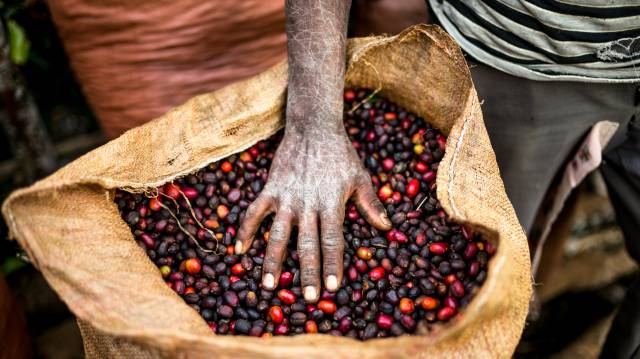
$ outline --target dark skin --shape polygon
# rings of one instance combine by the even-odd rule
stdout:
[[[248,251],[258,227],[266,216],[275,212],[263,268],[263,287],[271,290],[277,287],[292,227],[298,227],[298,249],[300,260],[303,295],[308,302],[318,301],[323,277],[325,289],[334,292],[339,288],[343,274],[342,266],[344,245],[343,226],[346,202],[351,198],[367,221],[378,229],[389,230],[391,225],[383,206],[373,189],[370,178],[346,134],[342,119],[344,78],[346,58],[346,37],[350,0],[286,0],[286,6],[289,71],[285,135],[275,155],[270,171],[269,180],[261,194],[248,209],[238,232],[235,251],[239,254]]]

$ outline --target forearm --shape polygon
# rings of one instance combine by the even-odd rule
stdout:
[[[328,130],[343,130],[342,115],[342,93],[344,84],[347,26],[351,0],[286,0],[286,29],[288,40],[289,77],[288,81],[287,116],[287,131],[298,132],[305,132],[310,128],[322,127]]]
[[[321,276],[324,277],[325,288],[332,292],[337,291],[342,280],[344,244],[343,228],[346,199],[352,198],[366,220],[380,230],[390,230],[391,224],[371,184],[371,179],[361,162],[345,130],[342,118],[347,22],[351,0],[287,0],[286,5],[289,60],[289,80],[285,135],[274,157],[265,188],[248,209],[237,235],[236,254],[245,253],[250,247],[260,223],[270,212],[275,212],[263,265],[263,288],[273,290],[277,287],[292,228],[297,227],[297,248],[300,260],[300,279],[305,300],[315,303],[321,295]]]

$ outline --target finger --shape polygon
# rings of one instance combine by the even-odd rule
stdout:
[[[297,247],[300,260],[301,276],[301,282],[303,290],[303,296],[307,302],[316,302],[319,297],[320,291],[320,254],[317,218],[315,211],[304,215],[300,221],[298,227],[298,238]]]
[[[248,208],[242,221],[236,237],[235,252],[237,254],[241,254],[247,251],[250,247],[253,241],[255,233],[266,216],[272,212],[272,208],[273,200],[269,197],[261,194]]]
[[[336,291],[339,287],[342,279],[343,269],[343,261],[344,241],[343,228],[344,206],[340,209],[324,211],[321,215],[321,239],[323,266],[323,273],[326,289],[332,292]]]
[[[369,179],[368,178],[362,180],[360,185],[356,189],[354,196],[354,201],[358,209],[368,223],[381,230],[391,230],[392,224],[388,217],[383,204],[378,198],[373,188]]]
[[[279,278],[281,273],[282,264],[287,253],[287,245],[290,237],[291,227],[292,215],[280,209],[276,215],[269,233],[269,241],[267,247],[263,265],[263,279],[262,283],[264,288],[271,291],[277,287]]]

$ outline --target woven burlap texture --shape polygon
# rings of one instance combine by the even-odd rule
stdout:
[[[452,39],[438,27],[417,25],[394,37],[375,37],[349,40],[346,87],[363,87],[380,90],[380,94],[428,120],[448,135],[446,151],[438,170],[438,195],[443,207],[455,220],[467,223],[500,245],[490,264],[487,280],[461,317],[443,328],[428,335],[378,339],[364,342],[324,335],[306,335],[265,339],[248,337],[215,336],[198,314],[165,284],[156,268],[134,241],[129,228],[121,219],[113,199],[114,189],[121,188],[142,192],[200,168],[212,162],[244,149],[282,128],[287,78],[286,62],[251,79],[193,99],[154,121],[129,131],[119,138],[87,154],[31,187],[14,192],[2,206],[11,234],[80,321],[88,357],[150,356],[155,357],[216,357],[225,358],[268,357],[276,358],[355,357],[369,358],[442,357],[506,358],[512,355],[523,328],[531,292],[529,253],[524,233],[503,188],[496,161],[483,121],[479,103],[464,58]]]

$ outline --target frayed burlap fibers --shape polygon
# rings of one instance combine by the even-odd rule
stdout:
[[[407,29],[397,36],[353,39],[349,42],[346,86],[376,89],[383,96],[429,121],[448,135],[445,157],[439,165],[437,181],[438,195],[443,207],[455,221],[465,222],[499,245],[490,264],[486,282],[459,318],[426,335],[378,339],[364,342],[325,335],[264,338],[214,335],[201,317],[164,283],[157,269],[135,242],[128,227],[121,219],[112,198],[115,188],[143,192],[246,148],[282,128],[288,65],[282,63],[254,78],[193,99],[156,120],[129,131],[117,139],[87,154],[31,187],[14,192],[3,205],[3,213],[11,231],[37,267],[77,317],[85,340],[87,357],[134,357],[303,358],[402,358],[406,357],[479,358],[507,358],[512,355],[523,329],[531,292],[530,265],[526,239],[504,190],[473,85],[464,58],[452,39],[437,27],[421,25]]]

